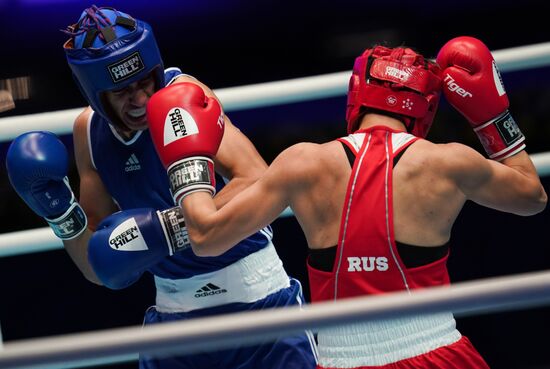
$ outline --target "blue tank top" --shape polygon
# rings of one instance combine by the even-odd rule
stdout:
[[[110,195],[122,210],[145,207],[161,210],[175,206],[169,190],[169,181],[165,170],[156,152],[148,130],[140,131],[130,140],[125,141],[107,121],[98,114],[93,114],[89,124],[88,131],[92,162]],[[196,275],[216,271],[239,260],[240,259],[265,247],[272,238],[271,227],[267,227],[245,239],[223,254],[216,257],[197,257],[190,248],[169,257],[148,270],[158,277],[172,279],[188,278]],[[178,68],[170,68],[165,71],[165,78],[167,85],[183,73]],[[218,192],[225,184],[224,179],[217,175],[216,181]]]

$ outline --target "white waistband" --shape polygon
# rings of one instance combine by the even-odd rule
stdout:
[[[289,278],[284,269],[281,261],[271,241],[268,246],[222,269],[209,273],[194,276],[190,278],[173,280],[155,276],[155,282],[157,290],[156,301],[156,309],[160,312],[184,312],[238,302],[243,303],[249,303],[257,301],[273,293],[290,286]]]
[[[320,330],[318,335],[319,347],[319,365],[323,367],[340,368],[353,368],[363,366],[378,366],[392,363],[423,354],[458,341],[462,336],[456,329],[456,324],[452,313],[442,313],[370,322]]]

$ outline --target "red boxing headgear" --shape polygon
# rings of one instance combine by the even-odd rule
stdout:
[[[356,59],[349,86],[346,116],[348,133],[352,133],[358,129],[360,108],[365,107],[396,114],[401,117],[409,132],[418,137],[426,137],[432,123],[438,105],[442,84],[440,76],[440,68],[434,63],[425,59],[422,55],[416,53],[410,48],[399,47],[393,49],[381,46],[377,46],[372,49],[368,49]]]

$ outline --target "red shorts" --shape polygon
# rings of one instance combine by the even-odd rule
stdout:
[[[447,369],[489,369],[489,367],[481,356],[466,337],[462,336],[462,338],[456,342],[421,355],[406,359],[397,362],[379,366],[361,366],[354,369]],[[338,369],[318,366],[317,369]]]

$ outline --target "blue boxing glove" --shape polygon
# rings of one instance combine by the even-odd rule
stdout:
[[[181,208],[175,207],[162,211],[157,211],[147,208],[132,209],[117,212],[104,219],[92,236],[88,245],[88,259],[94,271],[104,286],[113,289],[119,289],[124,288],[136,282],[145,271],[166,257],[184,249],[190,247],[188,235]]]
[[[56,236],[64,240],[72,239],[80,235],[87,228],[87,217],[78,203],[69,185],[67,176],[68,170],[68,154],[66,148],[56,135],[50,132],[37,131],[25,133],[17,137],[11,144],[7,153],[6,164],[10,181],[13,187],[19,195],[34,212],[46,219]]]

